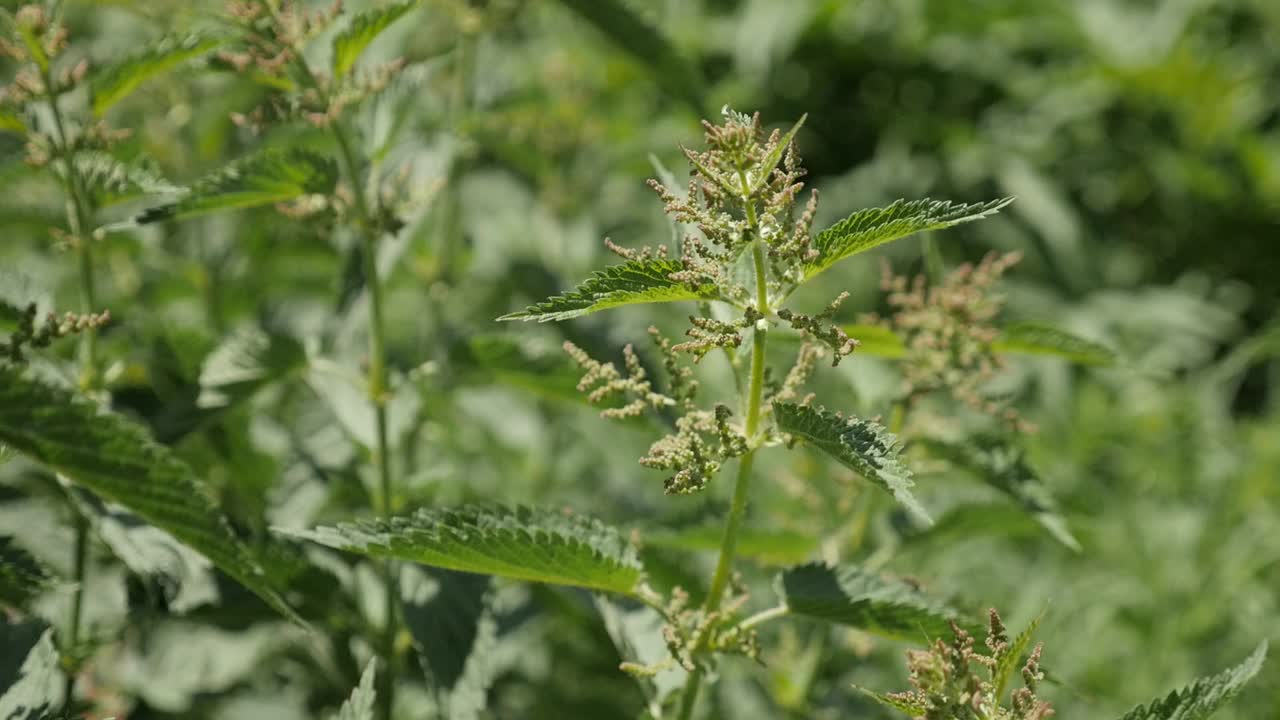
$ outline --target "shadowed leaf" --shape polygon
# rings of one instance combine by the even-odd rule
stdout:
[[[925,640],[949,633],[952,620],[966,628],[976,627],[976,623],[903,581],[884,577],[855,565],[830,566],[814,563],[785,570],[777,579],[777,589],[790,613],[858,628],[876,634],[898,639]]]

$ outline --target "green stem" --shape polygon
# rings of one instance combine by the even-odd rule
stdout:
[[[745,431],[751,448],[740,460],[729,511],[722,538],[719,558],[703,608],[707,615],[718,610],[731,577],[738,536],[745,513],[755,455],[759,444],[758,432],[762,412],[767,336],[767,319],[762,318],[758,322],[753,334],[751,370]],[[756,309],[767,318],[769,311],[764,250],[760,241],[756,240],[752,247],[757,290]],[[692,717],[704,672],[699,667],[691,673],[684,688],[678,718],[686,720]],[[750,224],[754,227],[754,208],[748,204]]]
[[[97,311],[89,204],[83,185],[74,163],[74,150],[69,143],[64,121],[58,104],[51,72],[44,67],[42,77],[55,133],[56,150],[63,166],[63,186],[66,197],[66,210],[68,225],[78,255],[79,287],[82,313],[89,314]],[[83,613],[84,588],[88,575],[89,522],[73,505],[74,520],[73,573],[75,583],[65,649],[75,650],[79,643]],[[81,369],[80,386],[86,390],[94,390],[98,384],[96,330],[87,327],[80,335],[79,358]],[[75,671],[66,673],[64,681],[64,710],[68,712],[72,705],[76,676]]]
[[[772,620],[789,615],[791,611],[789,607],[784,604],[759,612],[744,620],[739,624],[739,628],[744,629],[748,629]]]

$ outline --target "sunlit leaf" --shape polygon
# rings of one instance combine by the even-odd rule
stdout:
[[[1245,684],[1257,674],[1263,664],[1267,651],[1268,643],[1264,640],[1250,656],[1237,666],[1226,670],[1214,676],[1199,679],[1192,683],[1144,706],[1139,706],[1122,716],[1119,720],[1203,720],[1209,717],[1238,694]]]
[[[343,78],[350,72],[365,49],[385,30],[393,23],[406,15],[417,6],[418,2],[399,2],[363,12],[352,18],[350,25],[335,37],[333,43],[333,59],[332,66],[334,78]]]
[[[911,472],[901,463],[898,439],[877,423],[792,403],[774,403],[773,408],[779,430],[818,448],[879,487],[889,492],[912,513],[926,522],[931,522],[928,514],[909,490],[914,486]]]
[[[528,307],[523,311],[504,315],[498,320],[535,320],[542,322],[566,320],[601,310],[633,304],[715,299],[719,294],[714,284],[693,285],[671,279],[670,274],[683,271],[684,267],[680,260],[654,258],[645,260],[633,260],[598,271],[573,290]]]
[[[899,358],[905,355],[906,347],[902,337],[890,329],[874,325],[851,324],[842,326],[845,333],[851,338],[858,340],[859,344],[855,352],[859,355],[870,355],[888,358]]]
[[[166,38],[124,59],[105,65],[90,77],[89,84],[94,115],[101,116],[112,106],[132,93],[144,82],[192,59],[202,56],[226,41],[220,38],[194,35],[183,37],[172,37]]]
[[[813,240],[813,248],[819,255],[805,264],[805,278],[813,277],[846,258],[922,231],[941,229],[991,216],[1011,203],[1014,198],[1005,198],[984,203],[958,204],[947,201],[935,201],[928,198],[914,201],[898,200],[886,207],[861,210],[816,235]]]
[[[358,685],[340,708],[335,720],[374,720],[374,706],[376,698],[376,692],[374,684],[378,664],[376,659],[371,659],[366,665]]]
[[[393,558],[453,570],[632,595],[643,574],[635,549],[615,530],[584,516],[543,509],[468,506],[455,509],[422,509],[413,515],[385,520],[361,521],[307,531],[281,531],[331,547],[371,556]]]
[[[1019,323],[1005,328],[998,339],[992,345],[992,350],[1003,353],[1049,355],[1064,358],[1078,364],[1100,366],[1111,365],[1116,362],[1116,353],[1106,346],[1084,339],[1050,326],[1032,323]]]
[[[950,622],[955,621],[962,627],[975,627],[975,623],[957,611],[934,599],[904,581],[884,577],[855,565],[832,566],[814,563],[785,570],[777,579],[778,592],[790,613],[853,627],[888,637],[915,640],[927,640],[950,632]]]
[[[59,657],[53,642],[53,630],[35,621],[10,625],[0,620],[0,718],[7,720],[45,720],[53,716],[54,709],[59,706],[62,695],[60,688],[62,674],[59,668]]]
[[[172,195],[184,192],[184,188],[170,183],[155,170],[144,165],[124,163],[105,152],[95,151],[83,151],[75,155],[75,166],[93,205],[97,207],[105,207],[114,204],[148,196],[161,195]]]
[[[494,679],[488,656],[496,644],[497,626],[492,607],[492,579],[486,576],[436,568],[423,572],[419,582],[402,586],[403,610],[406,624],[442,716],[463,720],[476,717],[486,706],[487,692]]]

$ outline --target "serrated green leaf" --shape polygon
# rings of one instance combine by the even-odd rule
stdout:
[[[53,575],[48,569],[25,550],[14,543],[13,538],[6,536],[0,536],[0,604],[24,610],[28,608],[30,602],[53,584]]]
[[[101,116],[112,106],[133,92],[144,82],[208,52],[224,43],[223,39],[205,36],[190,35],[183,37],[167,37],[127,58],[106,65],[92,75],[89,84],[94,115]]]
[[[456,509],[422,509],[410,516],[342,524],[308,531],[281,531],[291,535],[342,550],[378,557],[389,557],[452,570],[632,595],[643,574],[635,549],[615,530],[584,516],[543,509],[467,506]]]
[[[360,682],[340,708],[335,720],[374,720],[374,706],[376,698],[376,692],[374,684],[378,664],[376,659],[370,659],[361,675]]]
[[[853,627],[886,637],[915,640],[928,639],[949,633],[952,620],[967,629],[977,625],[957,611],[930,597],[906,582],[884,577],[855,565],[829,566],[818,562],[789,569],[778,576],[776,584],[778,593],[790,613]]]
[[[999,353],[1007,353],[1049,355],[1064,358],[1078,364],[1098,366],[1106,366],[1115,364],[1117,357],[1115,352],[1106,346],[1076,336],[1050,326],[1033,323],[1018,323],[1003,329],[1000,336],[992,345],[992,349]]]
[[[184,192],[184,188],[171,184],[154,169],[141,165],[124,163],[105,152],[93,151],[82,151],[75,155],[74,164],[94,207],[102,207],[150,195],[170,195]]]
[[[243,158],[196,182],[181,200],[146,210],[134,220],[137,225],[191,217],[213,212],[249,208],[284,202],[309,194],[327,194],[333,191],[337,180],[337,170],[334,161],[310,151],[299,148],[271,149]]]
[[[1258,673],[1265,659],[1268,643],[1264,640],[1249,657],[1236,667],[1228,669],[1217,675],[1201,679],[1145,706],[1139,706],[1122,716],[1119,720],[1203,720],[1211,715],[1237,695],[1244,685]]]
[[[362,53],[382,32],[417,6],[418,2],[398,2],[364,12],[352,18],[349,26],[334,38],[332,65],[334,79],[341,79],[349,73]]]
[[[856,351],[860,355],[870,355],[887,358],[899,358],[905,355],[906,347],[902,337],[890,329],[874,325],[850,324],[841,327],[849,337],[858,340],[859,344]]]
[[[487,692],[494,679],[488,657],[497,642],[497,625],[492,608],[492,578],[485,576],[436,568],[424,573],[416,585],[402,584],[402,604],[405,621],[435,697],[439,716],[467,720],[477,717],[486,705]]]
[[[912,702],[910,698],[905,696],[893,696],[865,688],[855,686],[855,688],[865,695],[873,699],[882,705],[902,712],[915,717],[922,717],[930,709],[926,705]]]
[[[29,622],[11,625],[0,621],[0,718],[7,720],[45,720],[53,715],[53,709],[59,706],[62,694],[59,688],[61,677],[58,654],[53,642],[53,631],[41,623]]]
[[[969,473],[1013,499],[1023,510],[1031,515],[1057,540],[1065,546],[1078,552],[1082,549],[1079,542],[1072,534],[1059,510],[1055,499],[1044,482],[1026,460],[1024,450],[1014,445],[1005,438],[993,435],[975,435],[956,442],[950,442],[929,438],[923,439],[922,443],[932,454]]]
[[[560,3],[588,22],[649,71],[656,83],[672,96],[685,102],[698,113],[706,115],[703,105],[703,90],[700,70],[682,55],[659,30],[625,0],[560,0]]]
[[[0,364],[0,440],[103,498],[119,504],[193,548],[284,615],[298,620],[261,571],[249,549],[232,533],[225,520],[204,493],[193,471],[167,448],[153,441],[142,427],[121,416],[103,410],[89,400],[35,377],[31,372]]]
[[[1032,638],[1044,616],[1042,611],[1029,624],[1008,646],[1002,654],[998,657],[992,680],[995,687],[995,698],[1003,698],[1010,680],[1023,662],[1023,657],[1030,647]]]
[[[926,198],[914,201],[898,200],[886,207],[860,210],[815,236],[812,245],[819,255],[805,264],[805,278],[812,278],[845,258],[922,231],[942,229],[987,217],[996,213],[1011,203],[1014,198],[1005,198],[984,203],[960,204]]]
[[[846,418],[832,412],[792,403],[774,403],[773,410],[778,429],[823,451],[877,486],[889,492],[913,514],[928,523],[932,522],[928,514],[909,491],[914,485],[911,471],[900,462],[900,448],[896,437],[877,423],[850,417]]]
[[[794,140],[795,136],[803,125],[807,118],[807,113],[796,122],[788,132],[779,139],[779,143],[775,146],[772,152],[762,160],[750,190],[752,194],[765,184],[783,157],[787,149]]]
[[[528,307],[523,311],[501,316],[498,320],[535,320],[542,322],[566,320],[600,310],[632,304],[716,299],[719,292],[714,284],[693,285],[671,279],[670,275],[685,269],[680,260],[652,258],[645,260],[633,260],[598,271],[573,290]]]

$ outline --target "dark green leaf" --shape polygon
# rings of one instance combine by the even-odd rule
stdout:
[[[888,637],[915,640],[935,638],[950,632],[950,622],[955,621],[962,627],[971,628],[977,625],[948,606],[933,599],[906,582],[884,577],[854,565],[831,566],[813,563],[786,570],[777,578],[778,591],[790,613],[853,627]]]
[[[474,717],[484,708],[488,689],[493,680],[487,657],[496,643],[497,628],[492,609],[492,578],[485,576],[436,568],[424,573],[424,582],[403,586],[403,608],[405,620],[439,708],[448,710],[437,714],[453,718]]]
[[[113,105],[137,89],[142,83],[187,61],[201,56],[222,44],[224,40],[218,38],[193,35],[180,38],[165,38],[129,57],[106,65],[92,75],[89,82],[94,114],[101,116]]]
[[[0,604],[26,610],[31,601],[53,585],[54,578],[49,570],[26,551],[16,545],[10,536],[0,536]]]
[[[990,216],[1010,204],[1014,198],[1005,198],[984,203],[956,204],[949,201],[935,201],[927,198],[915,201],[899,200],[884,208],[875,208],[858,211],[815,236],[812,248],[818,252],[817,257],[805,264],[805,278],[813,277],[846,258],[921,231],[941,229]]]
[[[1061,357],[1079,364],[1100,366],[1113,365],[1117,359],[1114,351],[1101,344],[1083,339],[1053,327],[1032,323],[1019,323],[1005,328],[998,339],[992,345],[992,350],[1002,353],[1034,354]]]
[[[263,387],[304,367],[306,363],[306,354],[301,344],[291,337],[269,333],[257,328],[251,328],[235,333],[213,350],[206,359],[200,373],[200,394],[196,403],[202,408],[224,408],[243,401]]]
[[[363,51],[385,30],[397,20],[403,17],[417,6],[418,2],[397,2],[361,13],[353,18],[349,26],[334,38],[332,65],[334,79],[341,79],[351,71]]]
[[[773,409],[778,429],[821,450],[879,487],[889,492],[912,513],[926,522],[931,522],[928,514],[909,491],[914,485],[911,472],[900,462],[900,449],[896,437],[877,423],[841,415],[807,406],[789,403],[774,403]]]
[[[343,703],[335,720],[374,720],[374,706],[376,698],[374,683],[378,663],[375,658],[367,663],[358,685],[347,700]]]
[[[685,102],[698,113],[706,115],[703,105],[704,94],[700,70],[679,53],[665,36],[633,6],[625,0],[560,0],[561,4],[573,11],[600,31],[621,49],[650,71],[654,79],[667,93]]]
[[[715,299],[719,296],[714,284],[692,285],[670,279],[670,275],[685,269],[680,260],[654,258],[646,260],[634,260],[598,271],[572,291],[530,306],[523,311],[502,316],[497,320],[535,320],[542,322],[566,320],[601,310],[631,304]]]
[[[579,515],[543,509],[468,506],[456,509],[422,509],[410,516],[342,524],[308,531],[281,531],[328,546],[371,556],[395,558],[446,569],[627,594],[632,594],[643,575],[635,550],[617,531],[595,520]]]
[[[1240,664],[1217,675],[1197,680],[1190,685],[1174,691],[1162,699],[1156,700],[1145,706],[1139,706],[1124,715],[1120,720],[1203,720],[1209,717],[1238,694],[1245,684],[1257,674],[1265,659],[1268,643],[1264,640],[1251,655]]]
[[[62,694],[60,688],[62,674],[59,669],[59,657],[53,643],[53,631],[40,623],[32,622],[11,625],[0,622],[0,718],[7,720],[45,720],[53,716],[54,708],[58,707]]]
[[[195,183],[188,194],[179,201],[146,210],[135,219],[137,225],[191,217],[213,212],[249,208],[285,202],[307,194],[326,194],[333,191],[337,180],[337,166],[329,159],[308,150],[296,148],[282,150],[273,148],[237,161]]]
[[[168,449],[152,440],[143,428],[119,415],[101,410],[95,403],[18,369],[0,364],[0,440],[19,452],[45,464],[95,494],[119,504],[193,548],[284,615],[297,619],[259,568],[249,549],[233,535],[221,513],[212,505],[191,469]]]
[[[991,435],[975,435],[956,442],[925,438],[922,442],[930,453],[971,474],[1010,497],[1029,513],[1060,543],[1077,552],[1081,550],[1080,544],[1072,534],[1058,509],[1057,503],[1045,483],[1025,459],[1025,452],[1002,437]]]

